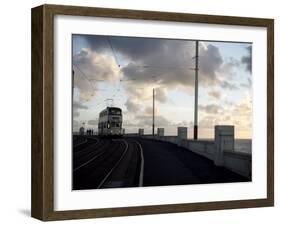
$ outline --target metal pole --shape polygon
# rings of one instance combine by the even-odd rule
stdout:
[[[74,70],[72,70],[72,89],[74,89]]]
[[[153,87],[153,113],[152,128],[152,134],[154,137],[154,131],[155,129],[154,130],[155,124],[154,125],[155,116],[155,99],[154,101],[155,91]]]
[[[199,42],[197,39],[196,43],[195,52],[195,100],[194,105],[195,103],[194,110],[194,139],[197,140],[198,138],[198,69],[199,71],[198,64],[198,56]]]
[[[72,94],[72,105],[74,102],[74,77],[75,73],[73,69],[72,70],[72,82],[71,80],[72,84],[72,92],[71,90]],[[73,124],[74,119],[73,121],[73,116],[74,112],[73,111],[73,107],[72,110],[72,135],[74,131],[74,125],[73,127],[74,122]]]

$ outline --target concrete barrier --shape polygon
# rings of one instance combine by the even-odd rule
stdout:
[[[223,158],[224,162],[223,166],[230,170],[248,178],[251,178],[252,174],[252,161],[251,154],[244,153],[240,152],[232,152],[226,151],[224,152],[224,156]]]
[[[178,127],[177,130],[177,134],[179,139],[188,139],[188,128],[186,127]]]
[[[157,136],[164,136],[164,128],[157,128]]]
[[[140,128],[138,132],[139,136],[143,136],[144,134],[144,129],[142,129]]]
[[[214,161],[215,145],[213,141],[201,140],[182,140],[179,144],[179,146],[183,147],[207,158],[213,161]]]
[[[199,140],[193,140],[181,139],[177,136],[160,136],[144,135],[143,138],[158,140],[172,143],[190,150],[209,159],[213,161],[214,160],[215,144],[213,141]]]

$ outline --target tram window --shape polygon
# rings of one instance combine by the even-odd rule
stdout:
[[[110,110],[109,114],[114,115],[121,115],[121,111],[118,109],[110,109]]]
[[[111,127],[120,127],[120,123],[116,122],[111,122]]]

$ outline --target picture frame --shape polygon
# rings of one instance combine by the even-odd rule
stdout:
[[[159,214],[181,212],[244,208],[274,206],[274,19],[252,18],[223,16],[177,13],[131,10],[87,7],[54,5],[42,5],[32,9],[32,124],[32,164],[31,171],[32,175],[31,206],[31,213],[32,217],[45,221],[91,218],[123,216],[151,214]],[[55,210],[54,205],[56,197],[54,193],[55,186],[54,157],[54,112],[56,111],[54,103],[54,44],[55,31],[54,26],[54,19],[58,15],[77,17],[91,17],[116,19],[137,20],[159,22],[170,22],[204,24],[249,27],[256,27],[265,28],[267,36],[266,40],[267,54],[266,59],[267,71],[266,75],[267,86],[266,97],[267,101],[266,126],[267,131],[266,136],[266,198],[235,200],[215,201],[165,204],[153,205],[143,205],[119,207],[61,210]]]

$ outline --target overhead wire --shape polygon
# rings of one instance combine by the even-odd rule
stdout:
[[[111,41],[109,37],[107,36],[106,35],[106,40],[107,40],[111,50],[113,54],[115,60],[119,68],[121,67],[121,66],[117,57],[116,53],[114,49]]]
[[[95,88],[94,88],[92,83],[89,79],[84,73],[77,65],[73,63],[73,64],[78,70],[85,78],[89,83],[93,90],[95,90]]]

